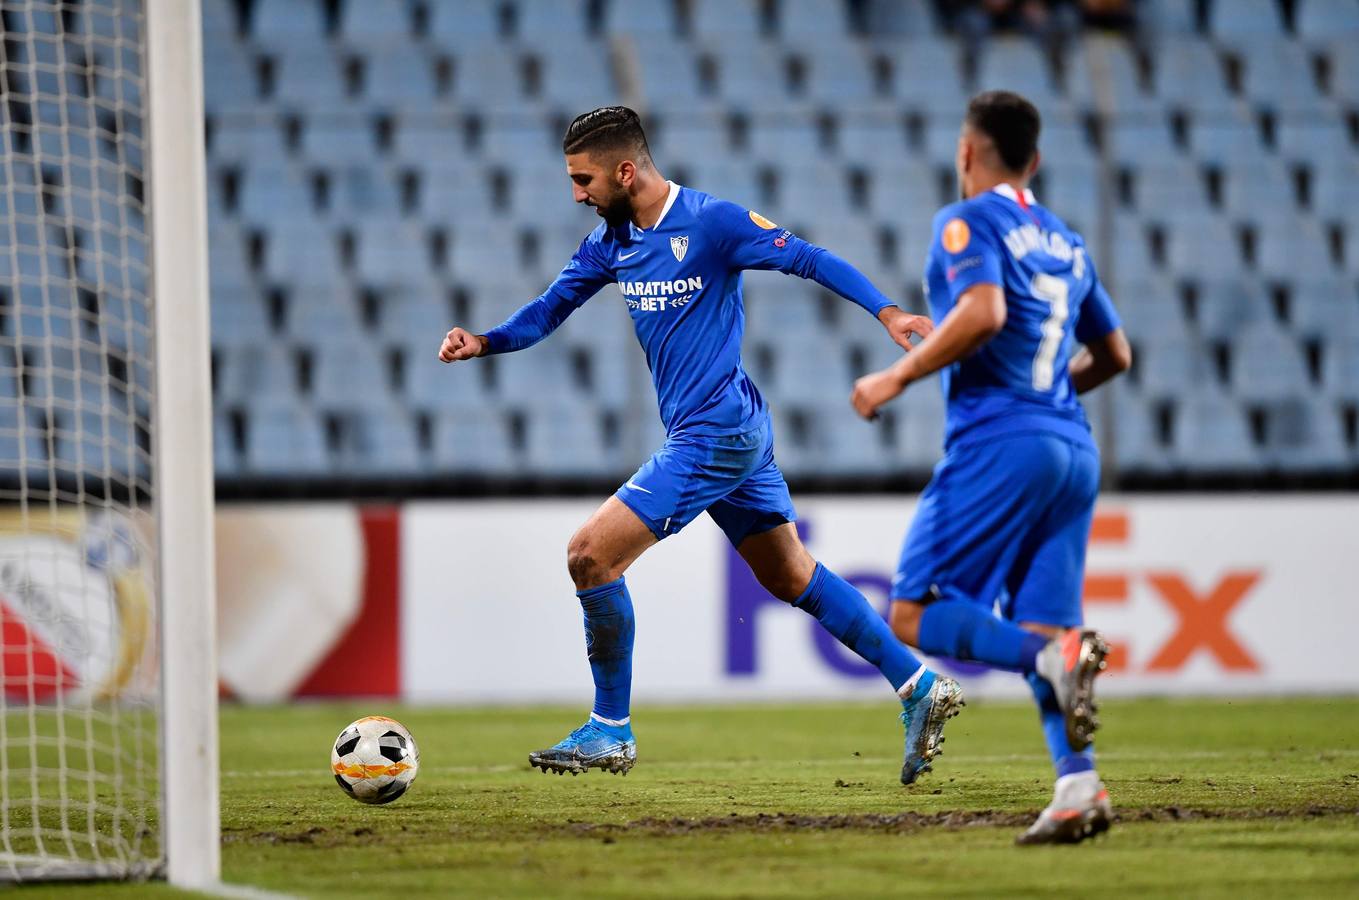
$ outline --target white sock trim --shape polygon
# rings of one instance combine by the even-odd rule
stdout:
[[[914,688],[928,668],[922,663],[906,682],[897,689],[898,697],[904,700],[908,699]]]
[[[614,727],[621,727],[630,724],[630,716],[624,718],[619,720],[609,719],[592,712],[590,718],[598,722]]]

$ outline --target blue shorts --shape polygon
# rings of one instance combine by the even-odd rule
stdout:
[[[1085,556],[1099,481],[1099,456],[1094,444],[1040,432],[1017,432],[949,449],[923,494],[903,548],[891,595],[896,600],[919,600],[935,593],[944,600],[963,599],[991,609],[1000,599],[1002,616],[1012,621],[1072,627],[1082,623],[1081,601]]]
[[[637,515],[659,539],[677,533],[705,509],[735,547],[748,537],[797,519],[786,483],[774,460],[772,427],[767,417],[761,427],[739,435],[715,437],[673,435],[614,495]]]

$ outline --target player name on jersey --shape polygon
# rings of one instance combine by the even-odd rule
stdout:
[[[1005,233],[1003,240],[1008,250],[1016,260],[1021,259],[1031,252],[1041,251],[1052,257],[1064,261],[1074,261],[1074,276],[1078,278],[1084,277],[1084,248],[1074,247],[1068,239],[1060,233],[1046,230],[1034,224],[1024,224]]]

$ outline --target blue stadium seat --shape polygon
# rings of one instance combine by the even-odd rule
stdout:
[[[350,166],[373,165],[377,157],[375,135],[371,122],[365,117],[350,115],[329,115],[323,114],[308,118],[302,132],[301,143],[301,156],[308,162],[322,166]]]
[[[1163,337],[1186,338],[1188,333],[1184,312],[1173,286],[1166,279],[1134,274],[1134,279],[1139,277],[1144,280],[1121,281],[1116,285],[1107,285],[1129,339],[1137,343],[1159,340]]]
[[[1303,274],[1311,276],[1323,276],[1336,270],[1330,255],[1328,239],[1316,222],[1306,217],[1298,216],[1285,219],[1265,219],[1256,226],[1255,264],[1259,272],[1267,277],[1287,279]]]
[[[340,8],[338,34],[345,43],[368,52],[375,47],[390,47],[404,44],[410,39],[412,23],[412,6],[409,0],[344,0]]]
[[[862,47],[856,44],[838,43],[824,36],[818,42],[809,45],[804,57],[807,63],[804,96],[813,101],[831,108],[842,108],[850,104],[861,104],[873,101],[876,95],[874,80],[869,58]]]
[[[277,57],[272,101],[283,107],[305,113],[336,111],[343,108],[346,98],[346,86],[339,57],[329,48],[317,42],[305,42],[288,48]]]
[[[955,128],[960,124],[967,97],[963,88],[957,45],[952,41],[946,41],[931,37],[918,37],[884,45],[892,67],[892,94],[907,108],[952,118]]]
[[[370,164],[365,166],[351,166],[330,172],[330,191],[328,213],[332,221],[356,225],[381,221],[396,223],[402,218],[398,186],[385,172]]]
[[[1105,148],[1111,162],[1122,167],[1137,167],[1142,165],[1170,163],[1182,159],[1182,153],[1176,145],[1168,123],[1163,116],[1149,119],[1115,120],[1105,131]]]
[[[430,108],[438,102],[438,87],[432,62],[426,54],[412,46],[396,45],[371,50],[363,55],[362,99],[384,112],[399,111],[418,116],[427,114]]]
[[[686,44],[675,41],[670,32],[658,35],[634,35],[632,39],[640,72],[641,88],[649,109],[663,115],[668,112],[683,114],[699,103],[701,96],[695,52]]]
[[[1144,23],[1148,29],[1159,36],[1172,35],[1191,36],[1198,32],[1197,0],[1140,0],[1138,11],[1139,23]]]
[[[1194,119],[1189,131],[1189,146],[1195,158],[1201,162],[1219,166],[1240,165],[1244,164],[1253,165],[1269,161],[1268,153],[1265,149],[1260,131],[1253,117],[1244,109],[1238,106],[1220,109],[1217,113],[1201,113]]]
[[[496,366],[496,394],[505,405],[515,408],[530,408],[535,410],[547,406],[574,406],[579,400],[579,384],[574,374],[571,359],[567,353],[565,342],[558,341],[536,346],[532,354],[518,354]]]
[[[689,25],[692,36],[700,40],[707,38],[716,38],[720,39],[734,37],[747,41],[760,35],[762,29],[761,16],[756,0],[691,0]]]
[[[502,4],[492,3],[466,3],[455,0],[440,0],[429,5],[428,38],[435,47],[446,50],[464,50],[474,48],[482,48],[501,43],[502,31],[500,9]]]
[[[1334,0],[1296,0],[1294,16],[1295,28],[1300,37],[1313,42],[1345,40],[1352,42],[1359,39],[1359,4]]]
[[[749,153],[755,161],[784,163],[793,160],[812,160],[823,155],[817,128],[809,116],[754,117],[749,132]]]
[[[540,96],[542,100],[572,117],[584,111],[619,102],[619,95],[614,86],[607,54],[601,52],[592,45],[550,44],[545,46],[541,59],[542,69]]]
[[[1172,454],[1178,466],[1194,474],[1217,474],[1225,471],[1248,472],[1259,469],[1263,461],[1262,450],[1253,442],[1244,413],[1236,402],[1215,390],[1207,390],[1191,394],[1179,402],[1174,420]]]
[[[1058,103],[1056,84],[1046,57],[1039,46],[1029,38],[1016,36],[994,37],[984,45],[978,65],[974,86],[978,91],[1004,88],[1018,92],[1029,98],[1041,108],[1050,108]]]
[[[809,352],[806,346],[790,342],[774,345],[772,381],[765,387],[775,396],[788,402],[833,404],[837,402],[847,405],[847,398],[853,385],[847,354],[823,345],[813,352]]]
[[[1133,370],[1138,379],[1142,395],[1150,400],[1171,399],[1182,396],[1189,385],[1203,385],[1210,382],[1212,376],[1208,366],[1209,355],[1203,345],[1195,339],[1167,335],[1141,344],[1136,348],[1136,361]]]
[[[674,0],[609,0],[604,4],[603,25],[604,33],[611,36],[625,36],[635,39],[664,40],[673,41],[680,29]]]
[[[1222,210],[1235,220],[1255,222],[1266,218],[1282,216],[1297,209],[1297,195],[1291,174],[1278,162],[1266,161],[1252,164],[1246,163],[1227,167],[1222,174]]]
[[[428,236],[422,228],[409,225],[398,227],[379,222],[360,228],[357,241],[356,262],[357,276],[366,285],[387,286],[426,283],[433,275],[433,263]]]
[[[449,170],[465,165],[464,152],[464,137],[460,123],[449,118],[435,117],[404,117],[398,122],[393,141],[393,156],[400,163],[413,167],[425,169],[429,168]]]
[[[536,117],[492,120],[482,133],[478,151],[483,158],[500,163],[512,158],[519,165],[548,165],[559,171],[563,165],[561,153],[562,135],[549,120]]]
[[[364,331],[357,299],[349,290],[332,291],[327,289],[307,288],[289,292],[286,306],[287,312],[284,325],[287,334],[300,343],[329,344],[336,341],[342,342],[355,341],[363,337]]]
[[[267,477],[317,477],[331,474],[332,464],[323,424],[315,412],[299,405],[270,403],[252,408],[247,421],[243,469],[253,475]]]
[[[942,456],[946,420],[943,397],[937,379],[931,378],[924,382],[914,385],[893,406],[892,411],[896,422],[895,431],[897,450],[896,455],[901,468],[921,474],[928,473]]]
[[[254,5],[250,26],[252,42],[260,46],[293,54],[299,47],[318,47],[324,44],[327,25],[322,0],[259,0]]]
[[[578,42],[586,37],[586,23],[585,4],[580,0],[515,0],[517,32],[520,38],[532,38],[547,41]]]
[[[1248,402],[1259,403],[1279,402],[1309,395],[1312,389],[1306,361],[1300,348],[1287,334],[1270,325],[1261,324],[1244,330],[1234,338],[1232,349],[1232,385],[1236,396]]]
[[[281,124],[275,117],[252,117],[248,118],[236,117],[224,118],[216,123],[209,148],[209,158],[215,164],[229,164],[243,166],[281,166],[289,157],[285,144]]]
[[[271,227],[265,239],[263,275],[273,283],[283,283],[295,286],[335,286],[344,280],[335,233],[327,226],[314,220],[300,220]]]
[[[1334,277],[1310,277],[1294,283],[1290,306],[1290,322],[1294,332],[1303,338],[1316,341],[1359,339],[1359,305],[1353,285]]]
[[[1205,181],[1197,165],[1190,159],[1180,157],[1139,166],[1134,172],[1132,195],[1134,206],[1145,217],[1159,221],[1177,213],[1191,214],[1208,212],[1209,206]]]
[[[319,340],[313,335],[313,364],[311,374],[311,395],[317,407],[324,410],[376,410],[389,406],[392,401],[388,368],[382,355],[371,341],[352,335],[341,335],[332,340],[328,335]]]
[[[405,359],[407,376],[411,373],[410,364],[417,362],[433,362],[435,352],[444,335],[456,324],[453,313],[447,301],[445,285],[432,281],[388,289],[378,294],[378,332],[387,343],[401,346],[415,353],[415,357]]]
[[[220,349],[221,370],[215,396],[225,405],[246,404],[278,397],[289,401],[295,396],[298,388],[298,368],[295,354],[291,348],[281,343],[258,339],[255,343]]]
[[[822,475],[881,477],[895,462],[884,440],[887,433],[881,422],[868,422],[859,417],[846,401],[848,389],[844,389],[840,396],[821,402],[798,403],[799,407],[805,409],[814,427],[810,442],[812,461]]]
[[[1121,37],[1088,33],[1081,40],[1072,42],[1064,62],[1064,84],[1067,97],[1081,109],[1102,111],[1109,114],[1125,116],[1150,116],[1160,112],[1160,104],[1143,89],[1131,42]],[[1043,140],[1047,144],[1049,132],[1045,120]]]
[[[1328,338],[1322,348],[1321,378],[1326,395],[1352,403],[1359,403],[1359,338]]]
[[[1173,273],[1182,276],[1216,279],[1232,277],[1240,273],[1242,262],[1238,237],[1226,218],[1215,214],[1191,215],[1178,215],[1167,223],[1167,265]]]
[[[769,342],[788,340],[796,342],[823,334],[823,325],[819,311],[820,285],[796,277],[775,273],[757,275],[749,272],[745,277],[745,310],[748,336],[756,341]]]
[[[731,105],[752,112],[767,112],[787,108],[791,103],[788,92],[787,55],[780,47],[764,43],[744,45],[744,53],[737,46],[718,49],[714,56],[717,66],[717,83],[719,95]],[[716,42],[704,46],[708,49],[724,47],[721,43]]]
[[[520,456],[513,447],[509,426],[504,414],[497,408],[469,408],[437,416],[434,421],[432,462],[438,471],[451,474],[475,474],[485,476],[507,476],[524,473]]]
[[[1044,112],[1040,145],[1044,167],[1049,177],[1053,170],[1070,165],[1093,165],[1096,161],[1096,156],[1084,124],[1079,117],[1065,114],[1060,109]]]
[[[1205,41],[1191,38],[1179,38],[1162,42],[1155,57],[1154,82],[1156,95],[1170,107],[1185,109],[1195,113],[1212,113],[1229,106],[1233,99],[1227,89],[1222,63],[1212,45]]]
[[[895,219],[899,217],[913,224],[918,224],[928,229],[934,213],[940,208],[936,171],[922,162],[909,161],[902,157],[873,167],[870,171],[869,200],[870,209],[878,219]]]
[[[209,280],[212,291],[240,291],[251,285],[253,280],[243,236],[236,227],[225,225],[218,225],[209,230],[208,253]]]
[[[408,476],[425,475],[427,471],[418,442],[415,422],[409,413],[400,409],[387,408],[366,410],[343,416],[337,469],[369,476]]]
[[[847,115],[838,125],[835,138],[839,156],[846,161],[863,166],[872,172],[877,166],[884,164],[901,165],[911,154],[907,141],[907,135],[904,123],[896,116]]]
[[[1097,164],[1087,161],[1068,160],[1064,162],[1054,162],[1046,169],[1042,192],[1036,196],[1037,201],[1067,222],[1077,222],[1088,228],[1098,221],[1099,211],[1100,170]],[[1050,157],[1043,156],[1045,163]]]
[[[521,242],[520,228],[513,224],[506,223],[487,226],[478,230],[460,229],[453,239],[450,260],[450,269],[456,279],[474,279],[483,272],[498,272],[513,271],[520,267],[522,258],[520,250]]]
[[[1199,335],[1208,340],[1229,343],[1245,330],[1253,328],[1273,327],[1277,329],[1277,323],[1269,300],[1262,285],[1257,281],[1234,278],[1204,282],[1200,287],[1197,299],[1197,325]]]
[[[1337,118],[1321,119],[1309,116],[1294,117],[1289,114],[1280,117],[1276,125],[1276,139],[1279,155],[1287,161],[1317,166],[1353,163],[1359,150],[1351,140],[1343,123]]]
[[[1082,402],[1095,439],[1105,459],[1113,461],[1118,470],[1149,474],[1164,474],[1170,470],[1171,463],[1167,449],[1161,441],[1155,419],[1155,410],[1123,380],[1119,379],[1111,384],[1083,397]],[[1113,433],[1111,444],[1106,438],[1104,427],[1105,392],[1111,392],[1113,399]]]
[[[724,120],[716,114],[686,115],[682,118],[677,114],[664,122],[651,144],[659,162],[683,162],[696,166],[712,162],[729,160],[730,141]]]
[[[215,41],[206,39],[203,48],[204,86],[204,101],[206,110],[210,115],[249,112],[258,101],[259,90],[257,68],[253,55],[234,41]]]
[[[252,344],[268,337],[271,331],[267,310],[263,297],[253,290],[229,290],[214,285],[210,303],[211,337],[213,346],[237,347]]]
[[[764,197],[759,190],[759,165],[752,161],[734,159],[724,154],[714,154],[704,159],[693,161],[690,187],[758,210],[764,206]],[[672,153],[675,159],[682,158]]]
[[[573,407],[556,405],[537,409],[527,422],[525,461],[533,471],[552,477],[598,477],[621,474],[621,463],[616,449],[606,445],[598,415],[590,406],[577,404]]]
[[[846,7],[843,3],[828,3],[823,0],[779,0],[777,7],[776,31],[786,44],[811,48],[824,44],[834,44],[849,37],[848,22],[845,15]]]
[[[1327,58],[1330,64],[1329,93],[1332,98],[1353,108],[1359,104],[1359,55],[1353,53],[1353,42],[1338,41],[1328,48]]]
[[[816,476],[818,467],[817,462],[804,429],[796,427],[792,411],[776,405],[771,410],[772,428],[776,450],[775,460],[786,477],[793,480],[809,475]]]
[[[270,166],[266,164],[246,169],[242,174],[238,197],[239,214],[242,221],[248,224],[260,226],[275,226],[304,223],[313,218],[315,209],[310,179],[295,166]]]
[[[1338,472],[1349,468],[1351,462],[1339,414],[1332,403],[1322,398],[1309,396],[1293,398],[1273,405],[1265,412],[1265,452],[1270,462],[1285,472],[1292,474],[1309,474],[1319,472]]]
[[[939,168],[952,167],[956,158],[960,127],[961,116],[932,116],[926,123],[923,134],[923,144],[921,149],[924,160]]]
[[[1249,44],[1249,52],[1242,54],[1245,65],[1242,86],[1246,99],[1276,111],[1287,111],[1295,115],[1308,114],[1320,116],[1333,114],[1333,109],[1320,92],[1313,71],[1311,55],[1305,48],[1292,41],[1276,38]]]
[[[524,103],[524,73],[522,56],[511,48],[502,45],[465,50],[458,54],[453,64],[453,99],[459,106],[491,113],[514,109]]]
[[[1345,162],[1318,166],[1314,171],[1310,193],[1311,207],[1318,219],[1327,222],[1342,221],[1353,235],[1359,235],[1359,159],[1353,159]]]
[[[1216,2],[1209,5],[1208,16],[1208,30],[1217,39],[1228,42],[1250,41],[1262,38],[1281,36],[1284,32],[1283,21],[1277,0],[1230,0],[1230,2]]]

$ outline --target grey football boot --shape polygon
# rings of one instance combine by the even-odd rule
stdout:
[[[1048,642],[1039,653],[1036,663],[1037,673],[1051,684],[1058,703],[1064,715],[1068,740],[1073,750],[1081,751],[1090,745],[1094,731],[1099,727],[1093,693],[1095,676],[1106,668],[1109,645],[1094,629],[1082,628],[1070,630]]]

